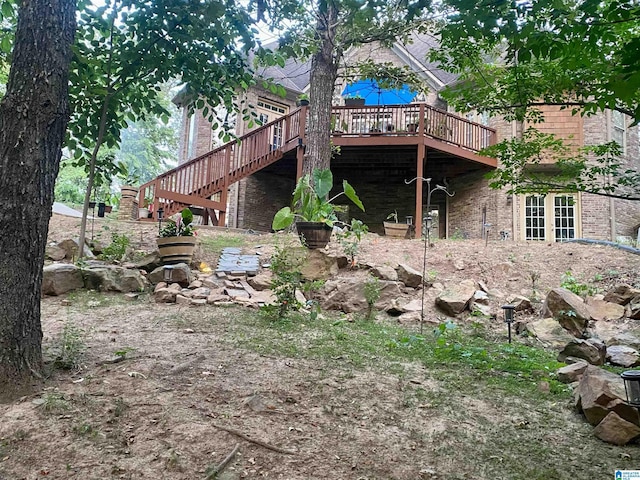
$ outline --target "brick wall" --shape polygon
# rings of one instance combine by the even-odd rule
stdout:
[[[291,201],[291,195],[295,186],[295,179],[272,174],[264,171],[259,171],[239,183],[240,194],[245,200],[240,203],[238,214],[238,228],[249,228],[259,231],[270,231],[273,217],[278,210],[284,206],[289,205]]]

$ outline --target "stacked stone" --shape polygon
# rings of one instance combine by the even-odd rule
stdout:
[[[121,198],[119,212],[119,220],[138,220],[138,203],[137,198],[138,190],[136,187],[128,186],[123,186],[121,189]]]

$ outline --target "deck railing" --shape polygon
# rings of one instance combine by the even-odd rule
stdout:
[[[391,106],[333,107],[331,124],[334,135],[339,136],[357,137],[384,136],[414,136],[425,135],[465,149],[477,152],[495,143],[495,130],[457,115],[436,108],[425,104],[408,104],[410,105]]]
[[[233,183],[280,159],[284,153],[294,149],[304,141],[300,134],[305,131],[307,108],[303,107],[242,136],[238,141],[230,142],[207,153],[184,163],[140,187],[139,198],[154,198],[152,210],[155,214],[162,206],[166,215],[170,215],[191,204],[197,196],[200,206],[224,209],[226,189]],[[425,104],[410,104],[394,106],[333,107],[331,125],[333,135],[349,137],[428,136],[451,145],[476,152],[495,143],[496,137],[495,130],[461,117]],[[218,193],[217,199],[207,200]]]

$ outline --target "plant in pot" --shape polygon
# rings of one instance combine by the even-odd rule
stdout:
[[[300,95],[299,95],[296,102],[298,106],[308,106],[309,104],[309,95],[305,93]]]
[[[149,215],[150,211],[149,207],[153,201],[153,197],[149,195],[143,199],[141,207],[140,206],[138,210],[140,219],[144,219],[149,218]]]
[[[356,93],[357,94],[352,94],[348,95],[344,98],[345,104],[345,106],[364,106],[365,102],[365,100],[360,94]]]
[[[184,208],[177,220],[167,219],[165,225],[161,230],[157,242],[160,256],[164,264],[190,263],[196,243],[196,239],[193,224],[193,214],[190,209]]]
[[[327,198],[333,186],[333,175],[329,169],[317,169],[312,172],[313,183],[310,176],[306,175],[300,178],[293,193],[292,207],[285,207],[278,211],[274,217],[272,224],[273,230],[281,230],[287,228],[295,221],[298,234],[302,243],[310,249],[324,248],[329,241],[334,225],[338,220],[332,201],[343,194],[364,212],[364,206],[351,185],[344,179],[343,184],[343,191],[331,198]]]
[[[393,220],[393,222],[383,222],[386,237],[387,236],[398,238],[410,238],[413,225],[406,223],[398,223],[398,215],[395,209],[393,213],[392,211],[386,218],[388,220]]]

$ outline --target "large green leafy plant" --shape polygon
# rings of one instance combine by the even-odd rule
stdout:
[[[364,212],[364,206],[353,188],[347,181],[343,179],[343,191],[330,198],[328,196],[333,187],[333,176],[330,170],[326,169],[313,170],[313,183],[310,176],[306,175],[300,178],[293,193],[292,207],[287,206],[278,211],[274,217],[272,224],[273,230],[281,230],[287,228],[296,220],[307,222],[316,222],[323,223],[331,227],[338,221],[332,201],[343,194]]]

